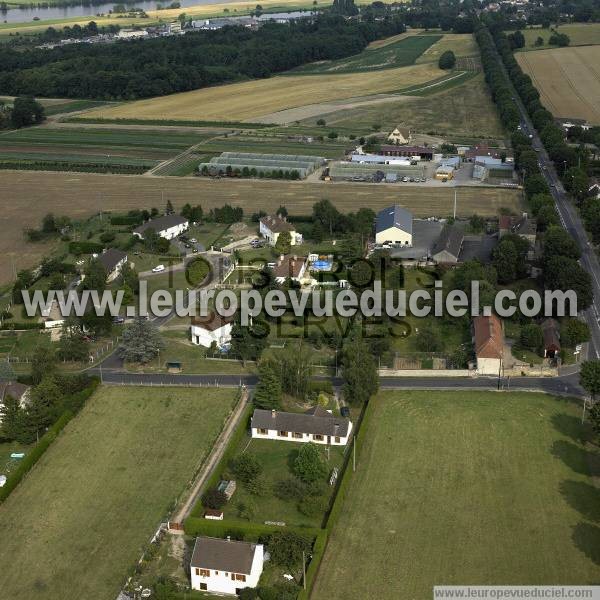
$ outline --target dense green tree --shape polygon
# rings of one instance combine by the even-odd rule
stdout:
[[[4,397],[3,402],[0,402],[0,439],[12,441],[18,441],[23,439],[24,421],[25,416],[23,411],[18,400],[9,394]]]
[[[379,382],[376,363],[368,345],[361,335],[360,330],[355,330],[344,342],[342,350],[342,372],[344,397],[352,404],[359,405],[367,401],[378,390]]]
[[[590,337],[589,327],[586,322],[575,318],[567,318],[561,323],[560,336],[561,342],[563,346],[572,348],[579,344],[589,341]]]
[[[575,259],[570,258],[563,256],[555,256],[545,262],[544,273],[544,280],[545,288],[549,290],[560,290],[564,291],[573,290],[577,296],[577,308],[579,311],[587,308],[593,303],[593,295],[591,277],[589,273],[583,269]]]
[[[259,381],[256,387],[253,397],[253,403],[255,407],[263,409],[275,409],[280,406],[282,391],[282,386],[279,374],[279,370],[274,362],[262,360],[258,366]]]
[[[443,52],[440,57],[438,63],[439,68],[444,70],[448,70],[453,69],[456,63],[456,58],[454,53],[452,50],[448,50]]]
[[[31,366],[31,379],[33,384],[35,385],[41,382],[44,377],[53,375],[57,369],[57,357],[53,346],[39,345],[35,347],[32,357]]]
[[[61,337],[58,343],[57,355],[60,360],[69,361],[74,361],[87,362],[89,357],[89,346],[80,328],[72,323],[64,323],[62,330]]]
[[[296,476],[305,483],[310,484],[322,480],[326,477],[328,469],[321,456],[319,448],[316,444],[310,442],[301,445],[293,465],[293,469]]]
[[[30,97],[19,97],[14,99],[11,115],[11,125],[16,129],[40,123],[44,120],[44,109],[41,104]]]
[[[303,551],[307,556],[311,549],[311,544],[308,539],[293,532],[280,531],[261,538],[261,542],[266,544],[268,550],[273,564],[286,567],[290,569],[296,569],[301,565],[302,561]],[[281,598],[279,595],[273,598]]]
[[[539,352],[543,344],[543,335],[541,327],[538,325],[533,323],[523,326],[521,329],[519,341],[521,346],[535,352]]]
[[[426,320],[422,320],[418,328],[418,332],[416,336],[416,345],[418,350],[424,352],[439,352],[443,350],[443,341],[440,329],[436,324]]]
[[[235,476],[244,484],[248,484],[261,475],[263,469],[259,459],[252,452],[244,452],[236,457],[231,463],[231,469]]]
[[[278,234],[277,240],[274,247],[275,251],[279,254],[289,254],[291,247],[291,241],[292,243],[291,234],[289,231],[284,231]]]
[[[580,384],[591,396],[594,400],[596,396],[600,391],[600,361],[596,360],[589,360],[582,363],[580,371]]]
[[[155,358],[164,346],[164,343],[156,326],[150,321],[141,317],[137,317],[132,323],[125,326],[122,333],[121,344],[118,349],[118,353],[121,358],[127,362],[144,364]]]

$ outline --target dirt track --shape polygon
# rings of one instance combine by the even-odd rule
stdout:
[[[450,215],[452,211],[455,188],[432,188],[411,186],[355,183],[291,182],[284,181],[157,177],[16,171],[0,171],[0,222],[3,234],[0,239],[0,284],[11,279],[13,260],[16,269],[32,266],[46,254],[48,249],[42,245],[26,243],[22,233],[24,227],[38,226],[42,217],[49,212],[77,217],[83,217],[104,210],[121,211],[137,208],[161,207],[170,199],[177,208],[186,203],[201,204],[205,210],[228,203],[244,207],[246,215],[259,210],[274,211],[283,203],[292,214],[310,214],[314,203],[322,199],[330,199],[341,211],[349,212],[365,206],[376,210],[397,202],[421,217]],[[497,215],[501,206],[519,212],[521,191],[508,189],[466,187],[458,189],[458,214],[468,216],[474,213],[489,216]]]

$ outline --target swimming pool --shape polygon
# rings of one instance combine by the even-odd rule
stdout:
[[[318,259],[320,260],[314,261],[311,265],[311,269],[318,271],[329,271],[331,270],[333,265],[332,261],[328,260]]]

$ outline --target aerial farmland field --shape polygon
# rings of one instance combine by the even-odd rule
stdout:
[[[416,216],[446,215],[452,212],[455,188],[386,186],[361,183],[332,184],[275,180],[253,180],[157,177],[103,175],[84,173],[56,173],[21,171],[3,171],[0,178],[0,222],[3,226],[4,235],[0,239],[0,282],[9,281],[13,274],[13,261],[16,270],[34,265],[48,252],[47,245],[27,243],[22,233],[24,227],[37,226],[44,215],[49,212],[77,217],[89,216],[101,209],[108,211],[122,211],[135,208],[162,207],[169,198],[177,209],[187,202],[194,204],[200,203],[205,210],[228,203],[242,206],[247,214],[260,210],[274,211],[283,203],[292,214],[310,214],[314,203],[322,199],[330,199],[341,211],[350,212],[367,205],[375,210],[397,202],[412,210]],[[521,190],[467,186],[458,189],[458,215],[469,216],[475,213],[485,216],[496,216],[502,208],[517,213],[521,211]]]
[[[112,108],[93,110],[84,115],[89,118],[122,119],[208,120],[227,121],[253,120],[263,115],[295,107],[335,100],[396,91],[402,88],[431,81],[445,74],[434,63],[425,64],[361,73],[283,76],[207,88],[128,103]]]
[[[592,124],[600,125],[600,63],[600,45],[593,46],[570,47],[519,53],[515,55],[521,67],[531,77],[541,96],[542,103],[556,117],[585,119]]]
[[[365,600],[431,599],[433,585],[475,585],[596,584],[600,577],[600,492],[590,476],[590,463],[600,457],[597,449],[586,448],[581,440],[580,405],[571,400],[541,394],[478,392],[389,392],[381,392],[371,402],[372,415],[359,435],[357,470],[351,481],[329,541],[311,598],[315,600],[354,598]]]
[[[0,507],[0,527],[3,533],[0,549],[0,572],[2,576],[2,597],[17,600],[65,600],[69,598],[107,599],[116,597],[128,571],[132,568],[171,504],[183,490],[209,451],[233,405],[235,391],[230,389],[101,387],[88,401],[80,414],[70,423],[28,475]]]

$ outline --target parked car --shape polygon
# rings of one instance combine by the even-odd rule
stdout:
[[[349,418],[350,416],[350,411],[349,407],[345,406],[344,406],[340,408],[340,414],[342,417]]]
[[[152,269],[152,272],[155,273],[161,272],[165,270],[165,266],[162,264],[157,266]]]
[[[192,243],[197,243],[197,239],[196,238],[192,238],[188,241]]]

